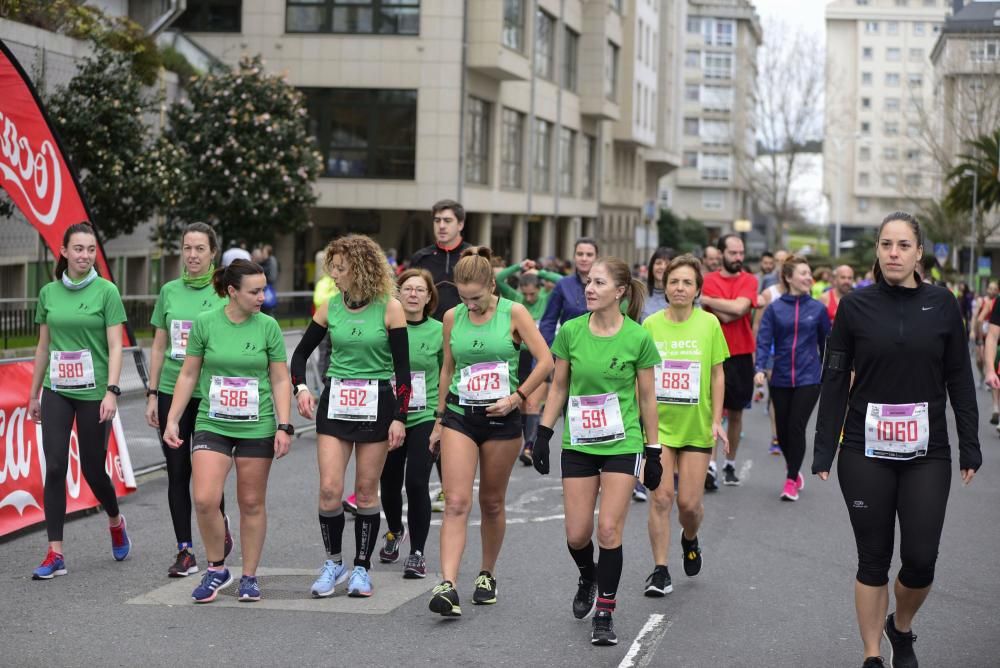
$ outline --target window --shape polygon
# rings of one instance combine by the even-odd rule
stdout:
[[[865,146],[859,148],[859,161],[865,162],[870,161],[871,157],[871,151],[870,147]]]
[[[923,0],[923,6],[926,7],[932,7],[936,6],[936,4],[935,0]]]
[[[911,87],[921,87],[923,82],[922,74],[916,73],[912,73],[908,75],[908,82]]]
[[[871,130],[871,123],[868,121],[862,121],[860,124],[860,133],[865,135],[870,134]]]
[[[871,72],[862,72],[862,85],[867,86],[872,85],[873,81],[873,76]]]
[[[908,0],[895,0],[895,3],[897,7],[905,7],[909,4]]]
[[[605,97],[611,101],[616,101],[618,93],[618,71],[619,47],[609,41],[606,44],[605,71],[605,82],[604,89]]]
[[[595,156],[596,142],[595,138],[587,135],[583,135],[582,160],[583,158],[582,173],[582,196],[586,198],[592,198],[594,195],[594,178]]]
[[[868,198],[864,197],[858,197],[857,200],[857,210],[862,213],[868,211],[870,203]]]
[[[887,161],[894,161],[898,160],[898,149],[895,147],[883,147],[883,159]]]
[[[684,136],[699,136],[699,119],[695,118],[684,118]]]
[[[868,172],[858,172],[858,185],[862,187],[866,187],[870,185],[870,176]]]
[[[535,119],[535,134],[533,168],[534,191],[545,193],[550,191],[551,147],[552,124],[542,119]]]
[[[685,67],[698,67],[701,63],[701,52],[696,50],[686,50],[685,53],[685,62],[684,60]]]
[[[701,34],[701,19],[698,17],[687,17],[687,34]]]
[[[886,73],[885,78],[885,85],[889,87],[899,87],[900,83],[900,73]]]
[[[856,0],[856,5],[861,6],[866,6],[870,4],[870,0]]]
[[[899,133],[899,126],[898,122],[891,121],[884,124],[884,134],[887,136],[897,136]]]
[[[732,78],[733,74],[733,54],[730,52],[716,52],[704,51],[703,73],[705,78]]]
[[[921,158],[921,153],[920,149],[907,149],[905,153],[905,157],[907,161],[919,161]]]
[[[879,34],[879,22],[875,21],[865,21],[865,33],[870,34]]]
[[[702,142],[712,144],[727,144],[731,142],[732,138],[731,124],[727,121],[701,119],[700,136]]]
[[[718,46],[733,46],[735,30],[735,21],[731,20],[717,19],[705,19],[703,22],[704,36],[706,44]]]
[[[921,184],[921,175],[918,173],[911,173],[906,175],[905,180],[907,187],[919,187]]]
[[[552,80],[554,75],[555,19],[544,11],[540,10],[536,13],[534,68],[535,74],[547,80]]]
[[[724,206],[726,190],[706,189],[702,191],[702,208],[708,210],[722,210]]]
[[[886,97],[884,103],[885,111],[895,112],[900,110],[900,98],[896,97]]]
[[[730,180],[732,157],[728,154],[704,153],[699,156],[699,174],[701,179],[712,181],[726,181]]]
[[[716,85],[702,85],[701,92],[701,100],[703,108],[707,110],[718,111],[728,111],[732,109],[734,97],[732,86]]]
[[[578,79],[578,67],[579,35],[567,27],[564,32],[563,54],[562,71],[562,86],[569,91],[576,91]]]
[[[286,0],[286,28],[287,32],[325,33],[418,35],[419,29],[420,0]]]
[[[468,98],[465,161],[465,172],[466,180],[470,183],[485,184],[489,182],[490,110],[491,105],[486,101],[473,97]]]
[[[684,151],[682,158],[682,167],[698,167],[698,153],[695,151]]]
[[[861,97],[861,106],[862,110],[871,110],[871,97]]]
[[[517,111],[505,108],[502,112],[501,179],[501,187],[521,189],[522,185],[524,123],[525,115]]]
[[[863,47],[862,52],[862,60],[873,60],[873,52],[874,51],[872,47]]]
[[[241,32],[241,22],[242,4],[241,0],[188,0],[187,7],[174,24],[177,28],[193,32]]]
[[[697,84],[685,84],[685,100],[692,102],[700,102],[700,86]]]
[[[895,174],[883,174],[882,179],[882,187],[894,188],[898,186],[898,176]]]
[[[523,52],[524,48],[524,31],[525,21],[524,0],[504,0],[503,28],[502,39],[503,45],[514,50]]]
[[[920,48],[909,48],[909,60],[912,62],[923,62],[924,58],[924,49]]]
[[[892,62],[897,62],[901,60],[901,49],[894,47],[890,47],[886,49],[886,60]]]
[[[417,129],[417,94],[415,90],[351,89],[327,89],[311,88],[302,90],[305,96],[310,129],[315,137],[324,160],[324,176],[338,178],[414,179]]]
[[[559,170],[560,174],[559,185],[559,193],[566,195],[572,195],[574,191],[575,157],[576,131],[566,128],[562,128],[560,134],[559,151],[560,161]]]
[[[1000,40],[992,39],[994,40],[979,40],[975,41],[970,49],[970,59],[974,62],[994,62],[1000,59]]]
[[[907,136],[911,138],[915,138],[920,136],[920,125],[917,123],[907,123]]]
[[[886,28],[887,26],[887,35],[897,35],[899,32],[899,21],[887,21]]]
[[[609,0],[609,6],[621,14],[622,8],[622,0]]]
[[[924,22],[914,22],[912,27],[914,36],[921,36],[925,35],[926,31],[926,26]]]

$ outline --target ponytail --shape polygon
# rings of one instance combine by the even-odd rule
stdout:
[[[232,287],[238,291],[240,289],[243,277],[253,275],[264,274],[263,268],[256,263],[242,259],[237,259],[225,267],[218,267],[213,274],[212,281],[215,292],[221,297],[228,297],[228,288]]]
[[[897,221],[907,223],[915,235],[917,247],[923,247],[923,237],[921,227],[916,217],[906,212],[900,211],[896,211],[888,215],[884,218],[879,226],[876,238],[876,258],[872,268],[873,279],[876,284],[884,279],[877,255],[877,248],[881,235],[883,229],[888,223]],[[919,271],[915,269],[914,274],[918,284],[922,282],[922,277]]]
[[[643,309],[646,297],[645,286],[642,281],[635,278],[630,278],[626,288],[625,299],[628,300],[626,315],[636,322],[639,322]]]
[[[62,248],[67,248],[73,235],[79,233],[88,234],[97,238],[95,230],[89,222],[83,221],[70,226],[65,230],[62,241]],[[55,268],[54,275],[56,280],[61,280],[64,273],[68,267],[68,260],[60,252]]]
[[[456,284],[480,284],[488,287],[494,284],[495,276],[492,263],[493,254],[490,248],[483,246],[474,246],[465,249],[461,254],[460,259],[455,266],[453,277]]]

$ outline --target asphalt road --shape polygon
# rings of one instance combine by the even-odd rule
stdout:
[[[45,532],[37,530],[1,544],[4,557],[0,573],[0,664],[7,666],[335,665],[552,666],[861,666],[861,650],[853,608],[854,543],[836,479],[824,483],[810,475],[799,503],[780,502],[783,460],[767,455],[768,420],[759,403],[745,417],[746,437],[738,458],[744,485],[724,488],[706,499],[706,518],[701,534],[706,566],[697,578],[684,577],[676,544],[669,555],[675,591],[664,599],[645,599],[642,585],[652,566],[646,531],[646,504],[633,503],[626,529],[624,572],[618,598],[618,647],[598,648],[589,645],[590,622],[576,622],[569,613],[577,575],[565,546],[558,472],[545,478],[518,464],[510,483],[507,540],[498,566],[499,604],[487,607],[471,606],[472,583],[479,569],[478,530],[472,526],[459,584],[465,616],[447,621],[426,610],[434,574],[423,581],[403,581],[401,563],[375,568],[375,595],[370,599],[309,599],[308,588],[324,554],[316,517],[317,477],[312,435],[295,440],[290,456],[274,464],[269,490],[269,531],[262,564],[264,602],[242,605],[227,597],[207,606],[194,606],[187,598],[196,580],[169,580],[165,575],[175,549],[166,503],[166,480],[156,475],[142,479],[138,491],[123,501],[134,545],[131,559],[117,564],[111,558],[104,518],[93,514],[67,523],[65,552],[70,575],[46,582],[32,582],[30,574],[45,553]],[[915,623],[918,656],[924,666],[997,666],[993,644],[999,630],[1000,579],[998,522],[1000,488],[991,468],[1000,440],[988,423],[988,394],[979,391],[985,466],[970,487],[953,484],[934,589]],[[427,546],[430,570],[438,565],[438,514]],[[350,521],[345,534],[345,555],[352,551],[353,531]],[[230,512],[236,525],[239,513],[233,502]],[[229,563],[239,567],[238,548]],[[236,500],[231,478],[227,495]]]

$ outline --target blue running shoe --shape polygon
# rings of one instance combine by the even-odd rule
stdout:
[[[206,571],[199,586],[193,591],[192,596],[193,600],[197,603],[208,603],[214,600],[220,590],[230,585],[233,581],[233,577],[228,569],[224,569],[220,571],[212,570]]]
[[[51,579],[56,576],[66,575],[67,573],[63,556],[55,552],[50,548],[47,553],[45,558],[41,564],[33,571],[32,580],[44,580]]]
[[[349,573],[344,565],[330,560],[326,560],[320,572],[319,576],[312,586],[311,593],[314,598],[328,597],[334,594],[336,585],[341,584],[348,579]]]
[[[112,550],[113,556],[116,561],[123,561],[129,556],[132,544],[126,530],[126,522],[125,517],[122,513],[120,516],[120,524],[116,527],[111,525],[110,530],[112,541]]]
[[[261,590],[256,576],[247,576],[242,576],[239,584],[238,599],[241,602],[255,602],[261,600]]]
[[[368,597],[372,595],[373,588],[371,580],[367,569],[362,566],[355,566],[351,574],[348,586],[348,595],[351,597]]]

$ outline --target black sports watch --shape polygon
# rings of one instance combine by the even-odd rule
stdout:
[[[151,396],[158,396],[158,390],[154,388],[151,388],[147,389],[146,394],[147,398]]]
[[[115,385],[107,385],[107,391],[110,392],[116,396],[121,396],[122,392],[119,386]]]
[[[281,423],[277,425],[277,429],[284,432],[290,436],[294,434],[294,425],[287,423]]]

